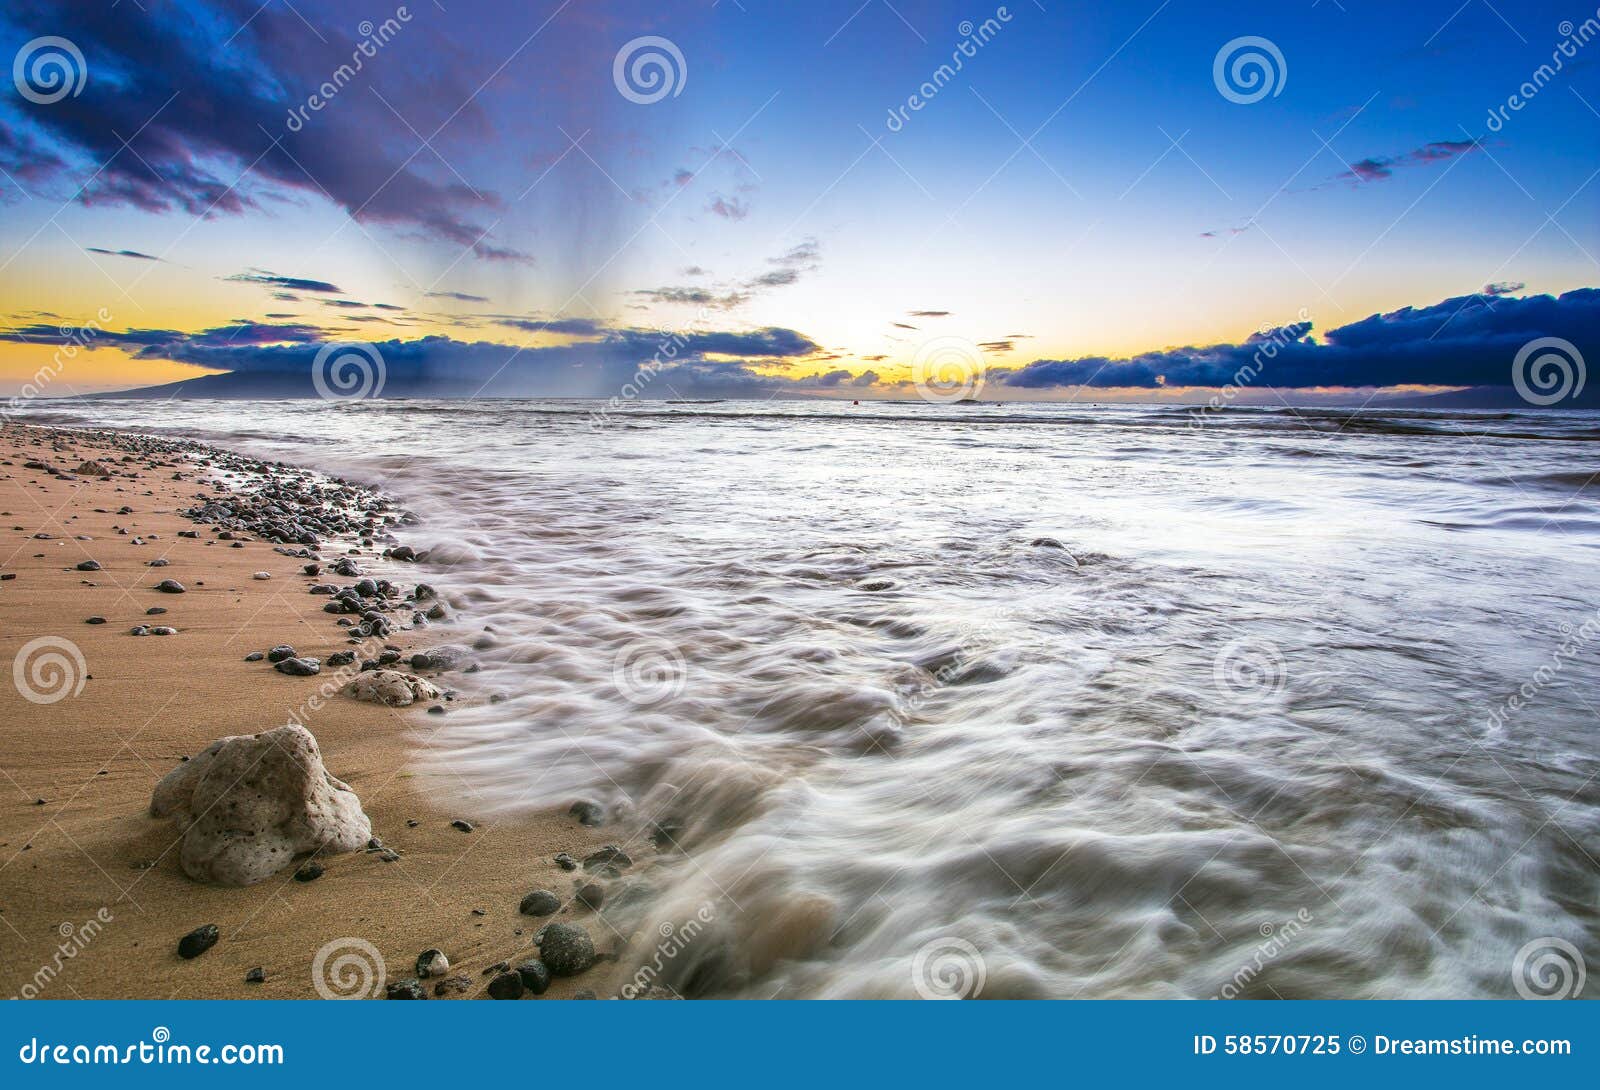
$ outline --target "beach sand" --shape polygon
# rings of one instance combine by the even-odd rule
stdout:
[[[417,954],[438,947],[469,984],[460,997],[484,995],[489,965],[537,957],[533,936],[544,920],[518,914],[522,895],[541,887],[569,900],[575,879],[551,861],[562,850],[580,859],[612,838],[561,811],[508,820],[477,811],[469,785],[420,776],[412,759],[448,717],[426,713],[427,702],[399,711],[334,695],[313,712],[305,706],[330,677],[289,677],[244,655],[286,643],[317,658],[350,646],[296,560],[257,540],[235,549],[176,513],[209,489],[178,459],[140,457],[130,463],[101,436],[8,425],[0,433],[0,575],[16,576],[0,582],[0,876],[0,997],[34,993],[47,998],[314,998],[313,959],[327,943],[369,942],[383,958],[389,982],[413,976]],[[254,887],[222,888],[194,882],[178,866],[179,829],[147,813],[152,789],[162,776],[221,736],[258,733],[289,721],[297,712],[318,740],[327,768],[356,791],[378,838],[401,854],[393,863],[367,851],[321,857],[326,873],[314,882],[295,882],[293,865]],[[70,640],[81,652],[88,675],[78,693],[47,704],[26,700],[11,673],[21,648],[42,636]],[[472,639],[470,624],[393,631],[387,641],[406,650]],[[604,955],[619,939],[597,914],[571,901],[553,919],[583,923]],[[218,925],[221,941],[193,961],[177,957],[178,939],[204,923]],[[117,475],[64,480],[23,465],[35,458],[68,471],[95,456]],[[554,982],[546,999],[606,988],[607,962],[580,976]],[[379,572],[406,586],[426,576],[397,564]],[[170,624],[178,635],[133,637],[137,624]],[[150,588],[167,577],[187,585],[187,594],[163,594]],[[266,970],[263,984],[245,983],[256,966]],[[83,573],[74,566],[91,558],[103,570]],[[458,818],[473,823],[469,833],[451,826]]]

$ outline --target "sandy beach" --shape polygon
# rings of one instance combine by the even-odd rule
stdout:
[[[217,475],[181,455],[132,452],[109,433],[73,433],[8,424],[0,434],[0,656],[9,673],[0,689],[0,765],[7,799],[0,807],[0,924],[6,937],[0,995],[51,998],[314,998],[313,960],[330,943],[341,952],[367,942],[380,954],[389,983],[413,977],[418,954],[435,947],[450,961],[445,995],[467,999],[484,995],[495,964],[535,958],[534,934],[546,920],[518,913],[529,891],[551,889],[566,903],[552,919],[585,924],[603,960],[620,939],[595,912],[571,900],[576,877],[553,862],[560,851],[581,859],[615,835],[558,811],[507,821],[479,811],[469,786],[418,775],[413,760],[448,716],[427,712],[488,698],[463,684],[455,702],[427,700],[402,710],[364,703],[337,692],[318,702],[331,674],[294,678],[246,655],[284,644],[318,659],[353,648],[361,657],[387,643],[404,653],[446,642],[472,642],[473,625],[449,620],[413,630],[404,611],[390,634],[354,643],[301,571],[306,562],[259,540],[227,541],[177,512],[223,491],[206,483]],[[355,790],[379,840],[399,858],[368,850],[317,857],[326,871],[313,881],[295,881],[296,864],[253,886],[230,888],[196,882],[178,864],[181,829],[148,813],[152,790],[162,777],[218,738],[266,731],[297,718],[315,734],[328,770]],[[11,671],[27,644],[46,638],[70,642],[82,655],[84,676],[28,697]],[[364,569],[408,588],[421,577],[415,566],[383,561],[380,543],[356,551]],[[546,999],[605,989],[606,961],[581,975],[553,981]],[[177,956],[179,938],[205,924],[217,925],[220,941],[192,961]],[[134,637],[131,628],[159,623],[178,629],[174,635]],[[91,458],[110,471],[106,477],[74,472]],[[152,589],[165,578],[184,584],[181,595]],[[324,542],[325,561],[345,554]],[[266,979],[247,984],[247,974],[259,967]]]

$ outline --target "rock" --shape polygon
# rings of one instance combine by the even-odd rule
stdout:
[[[418,955],[415,965],[417,977],[424,979],[437,976],[442,977],[448,972],[450,966],[448,960],[442,951],[433,947]]]
[[[631,866],[633,861],[623,850],[614,845],[605,845],[600,849],[586,857],[583,861],[583,868],[587,871],[593,871],[604,866],[609,866],[619,869],[625,869]]]
[[[254,967],[247,972],[245,979],[245,983],[257,984],[264,983],[266,979],[266,970],[262,967]]]
[[[172,817],[183,832],[179,863],[191,878],[233,886],[249,885],[265,879],[291,862],[295,856],[314,851],[341,852],[358,850],[371,835],[371,825],[353,791],[325,770],[314,736],[302,726],[291,724],[255,735],[224,737],[157,783],[149,808],[153,817]]]
[[[422,670],[447,671],[459,668],[470,658],[470,652],[467,648],[457,645],[442,645],[411,654],[409,662],[413,669]]]
[[[76,565],[76,570],[80,571],[89,572],[97,571],[101,570],[101,566],[98,562],[91,559],[81,562]]]
[[[73,471],[80,475],[105,477],[110,475],[110,470],[96,460],[89,460],[82,463]]]
[[[313,859],[307,862],[297,869],[293,876],[296,881],[303,883],[314,881],[325,873],[325,868]]]
[[[325,661],[326,665],[334,667],[349,665],[355,662],[356,656],[355,652],[351,650],[342,650],[330,654]]]
[[[496,1000],[514,1000],[522,998],[525,990],[521,977],[517,973],[511,972],[504,972],[491,979],[487,990],[489,995]]]
[[[564,871],[573,871],[577,869],[578,865],[569,853],[562,852],[554,856],[554,862]]]
[[[168,636],[178,634],[178,630],[170,626],[154,626],[149,628],[149,634],[155,636]]]
[[[134,636],[148,636],[150,631],[148,627],[143,625],[134,627],[129,630],[129,635]]]
[[[438,982],[434,987],[434,995],[440,997],[450,994],[459,994],[468,991],[472,985],[471,979],[463,975],[457,975]]]
[[[258,571],[252,574],[252,580],[263,581],[270,580],[272,577],[270,573],[265,571]]]
[[[219,940],[220,934],[218,926],[214,924],[205,924],[182,937],[177,947],[179,956],[185,959],[192,959],[212,948]]]
[[[560,899],[553,892],[546,890],[536,890],[526,895],[520,902],[519,909],[520,914],[538,917],[551,915],[558,911],[561,905]]]
[[[152,567],[164,567],[169,565],[170,561],[162,557],[149,561],[147,566]]]
[[[595,950],[589,934],[581,925],[560,922],[547,925],[537,939],[540,951],[540,959],[555,976],[575,976],[589,969],[595,963]]]
[[[345,692],[359,700],[394,707],[404,707],[421,700],[432,700],[440,697],[440,691],[428,681],[414,675],[395,670],[380,669],[364,673],[350,682],[345,688]]]
[[[583,885],[577,892],[576,897],[578,901],[592,910],[597,911],[601,908],[605,898],[604,888],[597,883],[590,883]]]
[[[389,1000],[426,1000],[426,993],[420,981],[412,978],[387,983],[385,998]]]
[[[150,607],[144,613],[149,616],[163,615],[169,611],[164,607]]]
[[[548,988],[551,978],[550,972],[543,962],[537,959],[532,959],[517,965],[516,970],[526,990],[536,995],[543,995]]]
[[[455,819],[450,823],[453,828],[465,833],[469,833],[474,830],[474,826],[470,822],[463,819]]]
[[[106,620],[103,616],[92,616],[86,619],[85,623],[91,625],[102,625],[108,622]]]
[[[424,583],[420,583],[416,585],[413,597],[418,602],[429,600],[436,597],[436,591],[432,586]]]
[[[597,1000],[598,997],[595,991],[591,989],[581,989],[573,993],[572,1000]]]
[[[267,661],[274,664],[296,656],[297,652],[291,645],[279,645],[270,649],[266,654]]]
[[[599,804],[586,800],[579,800],[569,807],[569,814],[577,817],[580,823],[586,826],[597,827],[604,823],[604,810]]]
[[[161,592],[174,594],[185,593],[186,589],[182,584],[175,580],[171,579],[165,579],[156,585],[154,589]]]
[[[255,651],[244,656],[244,661],[251,662],[262,661],[265,657],[264,653],[259,651]]]
[[[309,658],[292,657],[276,663],[275,669],[282,673],[293,676],[312,676],[320,673],[321,665],[319,660],[315,658]]]

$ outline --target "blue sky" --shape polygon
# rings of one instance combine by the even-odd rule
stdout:
[[[921,356],[954,350],[1001,379],[1040,361],[1123,359],[1173,347],[1241,344],[1260,329],[1310,321],[1313,338],[1399,308],[1445,305],[1431,337],[1473,300],[1567,293],[1594,284],[1600,40],[1582,46],[1501,124],[1488,120],[1596,11],[1566,4],[1304,2],[1205,4],[766,2],[500,4],[471,0],[408,3],[403,20],[387,4],[146,3],[23,0],[0,15],[0,46],[19,61],[42,35],[68,39],[83,56],[80,93],[41,103],[8,86],[0,103],[0,297],[11,333],[0,346],[0,388],[21,384],[57,346],[44,327],[91,322],[136,337],[80,354],[73,366],[82,389],[172,380],[199,364],[225,371],[275,345],[296,360],[327,340],[397,344],[438,373],[499,346],[528,391],[606,394],[648,331],[684,329],[745,335],[750,349],[677,359],[686,388],[903,395]],[[632,102],[613,78],[617,54],[645,35],[671,42],[673,95]],[[1273,94],[1242,104],[1215,83],[1218,51],[1241,37],[1270,41]],[[321,109],[288,119],[385,18],[395,31]],[[1505,328],[1499,336],[1588,332],[1572,303],[1520,310],[1557,326]],[[273,290],[265,274],[325,282],[338,293]],[[1481,373],[1428,370],[1438,385],[1467,384]],[[584,333],[536,324],[571,317],[592,323]],[[930,81],[923,107],[889,119]],[[1027,385],[1028,396],[1071,395],[1070,388]],[[1317,385],[1340,385],[1336,369],[1311,369]],[[972,37],[959,72],[938,71]]]

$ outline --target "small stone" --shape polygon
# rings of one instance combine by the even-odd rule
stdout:
[[[255,651],[244,656],[244,661],[251,662],[262,661],[265,657],[264,653],[259,651]]]
[[[517,973],[504,972],[491,979],[487,990],[489,995],[496,1000],[514,1000],[522,998],[525,988],[522,979]]]
[[[248,970],[245,979],[245,983],[257,984],[264,983],[266,979],[266,972],[264,968],[259,966]]]
[[[178,634],[178,629],[168,626],[154,626],[149,628],[149,634],[155,636],[168,636]]]
[[[582,886],[576,893],[577,900],[592,910],[599,911],[604,901],[605,895],[603,887],[596,883],[589,883]]]
[[[450,966],[448,960],[443,952],[436,948],[430,948],[418,956],[415,965],[417,976],[423,979],[434,977],[443,977],[448,971]]]
[[[293,676],[311,676],[320,673],[321,666],[319,660],[315,658],[304,658],[294,657],[282,661],[276,664],[275,669],[282,673]]]
[[[97,571],[101,570],[101,565],[96,561],[91,559],[81,562],[76,565],[76,570],[80,571],[89,572]]]
[[[598,1000],[596,992],[591,989],[581,989],[572,995],[572,1000]]]
[[[106,618],[96,615],[98,616],[92,616],[86,619],[85,623],[91,625],[102,625],[107,623]]]
[[[578,865],[571,855],[565,852],[560,852],[554,858],[554,862],[564,871],[573,871],[577,869]]]
[[[540,950],[540,959],[555,976],[575,976],[589,969],[595,963],[595,952],[592,940],[586,930],[580,925],[569,923],[551,923],[543,929],[537,940]]]
[[[409,978],[388,983],[386,987],[386,1000],[426,1000],[426,993],[420,981],[413,978]]]
[[[220,935],[218,925],[208,924],[197,928],[183,937],[178,944],[178,955],[185,959],[193,959],[213,947],[219,939]]]
[[[166,608],[157,606],[148,608],[145,612],[147,616],[151,616],[162,615],[168,612]]]
[[[543,995],[548,988],[551,978],[550,972],[543,962],[537,959],[532,959],[517,965],[516,970],[526,990],[536,995]]]
[[[264,581],[272,579],[270,572],[259,571],[252,574],[252,579],[259,581]]]
[[[129,635],[141,637],[149,635],[150,629],[146,626],[134,626],[129,631]]]
[[[434,995],[440,997],[450,994],[459,994],[468,991],[472,985],[470,978],[463,975],[457,975],[438,982],[434,987]]]
[[[325,868],[319,863],[313,860],[307,862],[297,869],[293,876],[296,881],[303,883],[314,881],[325,873]]]
[[[463,819],[455,819],[450,823],[453,828],[465,833],[469,833],[473,831],[474,827],[470,822]]]
[[[166,579],[157,584],[154,589],[160,592],[175,594],[186,593],[186,588],[176,580]]]
[[[551,915],[558,911],[561,905],[561,901],[553,892],[546,890],[536,890],[526,895],[520,902],[519,909],[520,914],[539,917]]]
[[[158,558],[149,561],[147,566],[154,567],[164,567],[169,565],[169,561],[165,558]]]
[[[267,661],[274,664],[296,656],[297,652],[291,645],[279,645],[270,649],[266,654]]]
[[[593,871],[604,866],[610,866],[620,869],[624,869],[631,866],[633,861],[623,850],[614,845],[605,845],[600,849],[586,857],[583,861],[583,866],[586,871]]]
[[[569,814],[577,817],[580,823],[586,826],[597,827],[603,824],[604,818],[604,810],[599,804],[586,800],[580,800],[573,803],[569,808]]]

